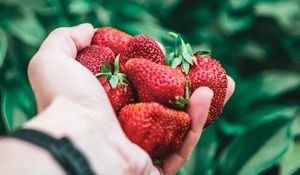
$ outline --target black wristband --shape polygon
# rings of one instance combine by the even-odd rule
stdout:
[[[23,140],[43,148],[50,152],[53,157],[61,166],[65,171],[67,174],[74,175],[94,175],[94,174],[88,162],[81,152],[77,149],[75,147],[69,139],[65,137],[63,137],[60,139],[56,139],[40,131],[35,130],[31,129],[21,129],[7,136],[8,137],[16,138],[19,139]]]

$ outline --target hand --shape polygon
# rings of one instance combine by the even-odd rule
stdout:
[[[74,142],[86,155],[95,171],[100,174],[175,174],[185,162],[192,152],[200,137],[208,112],[213,93],[209,88],[203,87],[198,89],[192,94],[188,108],[188,112],[192,119],[192,126],[185,139],[182,146],[178,151],[166,158],[161,167],[155,167],[147,153],[127,139],[120,126],[111,106],[104,90],[93,74],[75,60],[76,55],[79,50],[89,45],[94,32],[93,26],[87,24],[83,24],[75,27],[59,28],[51,32],[31,61],[28,70],[29,79],[35,95],[38,108],[38,117],[27,124],[27,127],[36,128],[46,131],[56,136],[68,135]],[[228,87],[225,102],[229,99],[234,90],[234,81],[228,76]]]

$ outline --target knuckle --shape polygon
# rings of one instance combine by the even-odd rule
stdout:
[[[48,35],[57,35],[66,34],[64,33],[68,32],[68,28],[66,27],[60,27],[55,29]]]

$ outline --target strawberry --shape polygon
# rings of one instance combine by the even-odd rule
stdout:
[[[126,49],[124,51],[121,55],[120,61],[121,69],[122,71],[123,69],[125,64],[129,59],[134,58],[141,58],[150,60],[158,64],[165,65],[165,62],[163,50],[161,49],[159,45],[155,40],[148,36],[143,34],[141,34],[133,37],[129,42]]]
[[[117,116],[122,108],[126,105],[131,103],[135,101],[134,100],[133,93],[128,81],[127,80],[125,74],[119,73],[119,58],[118,55],[114,62],[114,71],[113,73],[110,66],[106,61],[104,66],[103,64],[102,67],[102,73],[100,73],[96,75],[99,81],[102,85],[108,96],[112,106]]]
[[[175,68],[180,65],[182,71],[186,74],[186,78],[190,80],[191,86],[191,92],[193,92],[198,88],[202,86],[206,86],[210,88],[214,93],[209,111],[208,118],[206,122],[205,126],[207,126],[216,120],[216,119],[221,113],[223,108],[227,87],[227,81],[226,72],[219,62],[211,58],[211,51],[201,51],[194,54],[190,45],[184,42],[179,34],[170,33],[176,40],[174,53],[173,51],[170,55],[170,57],[168,60],[170,65]]]
[[[93,45],[91,45],[87,47],[78,52],[77,57],[76,55],[76,60],[81,63],[81,64],[87,68],[94,74],[100,73],[102,71],[101,69],[101,65],[104,63],[105,59],[111,66],[113,63],[113,61],[115,56],[113,52],[112,52],[110,48],[101,46]]]
[[[98,45],[102,45],[110,48],[115,54],[116,55],[120,54],[126,48],[129,41],[132,37],[132,36],[126,33],[121,31],[114,28],[108,27],[104,27],[97,29],[92,39],[92,44]]]
[[[188,96],[187,89],[187,83],[184,74],[179,71],[168,66],[158,64],[146,59],[134,58],[126,62],[125,68],[125,72],[131,82],[135,88],[137,92],[138,99],[142,102],[158,102],[165,105],[173,107],[183,108],[187,102],[183,97]]]
[[[191,92],[195,91],[198,87],[205,86],[209,87],[214,93],[214,95],[212,99],[208,117],[205,125],[207,126],[216,120],[216,119],[221,113],[223,108],[227,87],[227,81],[226,72],[219,62],[218,62],[210,57],[212,56],[206,54],[202,55],[201,52],[196,52],[195,54],[198,62],[198,66],[192,66],[188,74],[188,76],[191,82]]]
[[[134,143],[138,145],[143,149],[153,158],[159,159],[164,158],[179,149],[184,138],[191,125],[191,119],[187,113],[167,108],[160,104],[155,102],[150,102],[146,103],[139,103],[126,105],[121,111],[119,117],[119,121],[122,128],[128,138]]]

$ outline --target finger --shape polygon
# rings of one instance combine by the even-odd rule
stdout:
[[[74,27],[64,27],[58,28],[51,32],[41,46],[39,50],[39,54],[43,54],[43,53],[47,54],[51,53],[60,54],[74,58],[75,58],[78,51],[87,46],[90,45],[92,37],[94,33],[94,29],[92,25],[87,23],[86,24],[82,24]]]
[[[225,97],[224,104],[225,105],[232,95],[234,91],[235,87],[235,83],[233,79],[229,76],[227,76],[228,85],[226,95]]]
[[[190,99],[190,101],[188,109],[188,113],[190,114],[191,120],[191,128],[187,134],[183,143],[180,149],[165,160],[163,165],[162,167],[162,171],[166,174],[175,174],[180,168],[191,154],[199,139],[202,131],[202,129],[206,121],[210,105],[211,100],[213,96],[213,93],[209,88],[205,87],[201,87],[196,90],[192,95]]]

